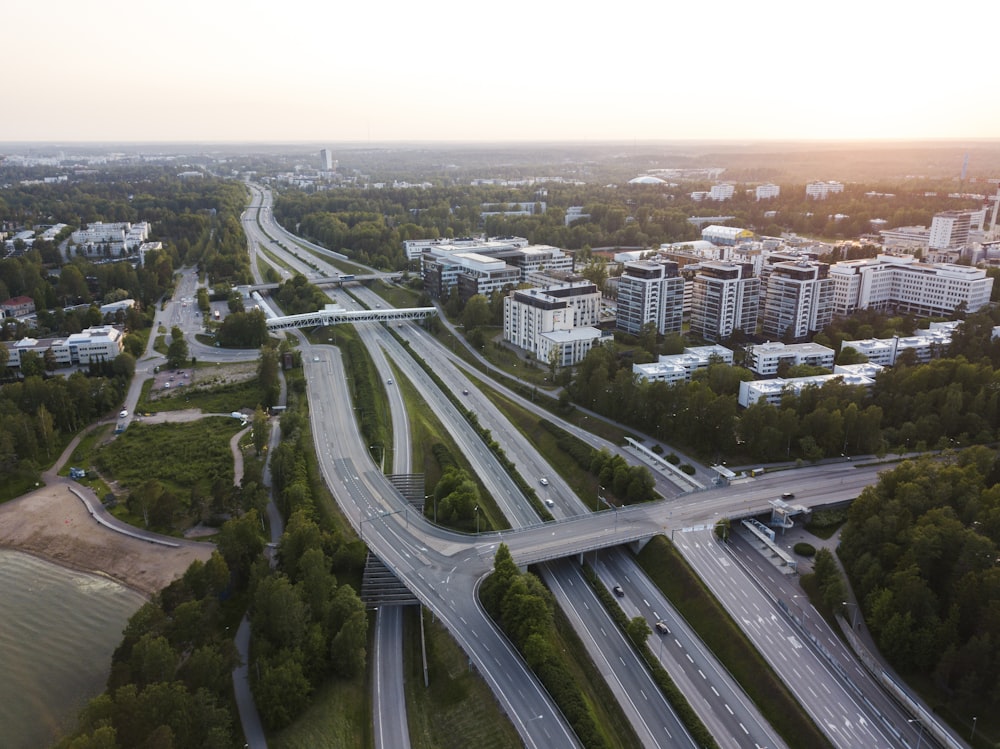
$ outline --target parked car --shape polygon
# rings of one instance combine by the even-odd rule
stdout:
[[[128,410],[123,408],[120,412],[119,417],[122,418],[126,418],[128,415]]]

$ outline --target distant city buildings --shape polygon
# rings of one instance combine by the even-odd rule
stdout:
[[[770,184],[756,185],[755,192],[755,196],[757,201],[765,200],[775,198],[780,196],[780,188],[778,185]]]
[[[842,183],[834,181],[827,182],[815,182],[807,184],[805,190],[806,197],[818,200],[826,199],[830,194],[841,193],[845,189]]]

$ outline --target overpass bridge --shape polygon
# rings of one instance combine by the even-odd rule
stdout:
[[[390,323],[394,321],[421,320],[434,316],[439,312],[435,307],[388,309],[381,309],[353,311],[346,310],[338,305],[331,305],[323,310],[295,315],[270,318],[266,321],[267,331],[274,332],[302,328],[366,322]]]
[[[399,281],[403,276],[402,272],[393,272],[391,273],[359,274],[344,274],[325,276],[308,279],[309,283],[318,287],[342,285],[346,283],[363,283],[377,280],[394,281]],[[269,292],[278,289],[283,283],[278,282],[274,283],[264,283],[240,285],[235,288],[245,297],[249,296],[252,291]]]

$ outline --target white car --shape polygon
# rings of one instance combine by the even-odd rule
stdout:
[[[547,506],[550,507],[554,507],[554,501],[550,498],[546,498],[544,501]]]
[[[119,417],[122,418],[126,418],[128,415],[128,410],[123,408],[120,412]]]
[[[549,485],[549,481],[546,477],[542,477],[541,479],[540,477],[540,484],[543,486],[547,486]]]

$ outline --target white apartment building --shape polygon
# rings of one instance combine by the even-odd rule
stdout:
[[[641,380],[649,382],[663,382],[670,384],[690,381],[694,372],[706,368],[711,364],[717,362],[732,366],[734,359],[732,350],[717,344],[707,346],[687,347],[681,355],[660,355],[656,363],[633,364],[633,373]]]
[[[124,331],[112,326],[98,326],[89,328],[63,339],[41,339],[25,338],[8,345],[9,356],[8,367],[20,367],[22,354],[27,351],[35,351],[41,358],[48,349],[54,354],[56,366],[86,365],[92,362],[111,361],[123,352]]]
[[[963,265],[919,263],[912,255],[880,255],[873,259],[839,262],[830,267],[830,276],[834,282],[834,315],[848,315],[858,309],[894,310],[922,316],[946,316],[952,314],[961,304],[967,312],[975,312],[989,303],[993,279],[987,276],[985,270]]]
[[[701,264],[692,282],[691,309],[691,332],[709,341],[717,341],[729,338],[736,329],[752,333],[756,330],[760,288],[760,280],[752,276],[752,266],[732,263],[710,261]]]
[[[755,193],[756,200],[759,201],[774,198],[780,196],[780,186],[771,183],[756,186]]]
[[[712,186],[709,192],[708,199],[715,201],[723,201],[731,199],[735,192],[735,186],[731,184],[717,184]]]
[[[832,369],[834,365],[835,353],[833,349],[811,342],[792,344],[787,344],[780,342],[768,342],[747,347],[747,367],[757,375],[766,377],[775,375],[782,364],[787,363],[790,367],[804,364]]]
[[[900,355],[909,350],[914,351],[918,361],[926,362],[941,355],[946,352],[951,343],[953,331],[962,323],[958,321],[941,323],[932,323],[929,329],[918,329],[913,336],[895,337],[883,339],[860,339],[843,341],[841,349],[850,347],[867,357],[869,363],[887,367],[894,366]]]
[[[778,405],[786,393],[798,394],[808,387],[820,388],[828,382],[840,380],[844,385],[861,386],[871,389],[875,383],[875,379],[860,374],[848,374],[831,374],[808,377],[784,379],[780,378],[741,382],[738,397],[738,405],[745,408],[762,400],[771,405]]]
[[[504,340],[533,354],[539,361],[549,362],[554,354],[559,367],[578,363],[603,336],[596,326],[600,322],[601,294],[594,283],[587,281],[550,287],[543,289],[524,289],[512,291],[504,300]]]
[[[637,336],[645,325],[653,322],[659,334],[680,333],[682,329],[684,294],[684,280],[679,276],[677,264],[671,261],[655,262],[641,260],[625,263],[623,272],[618,280],[617,329]]]
[[[830,323],[833,315],[833,282],[829,277],[829,265],[812,261],[800,260],[796,262],[779,262],[769,266],[770,272],[762,289],[764,300],[763,308],[762,331],[765,336],[798,340],[807,338]]]
[[[844,192],[844,184],[834,181],[828,181],[826,182],[816,182],[807,184],[805,189],[806,197],[816,199],[824,199],[831,194]]]

